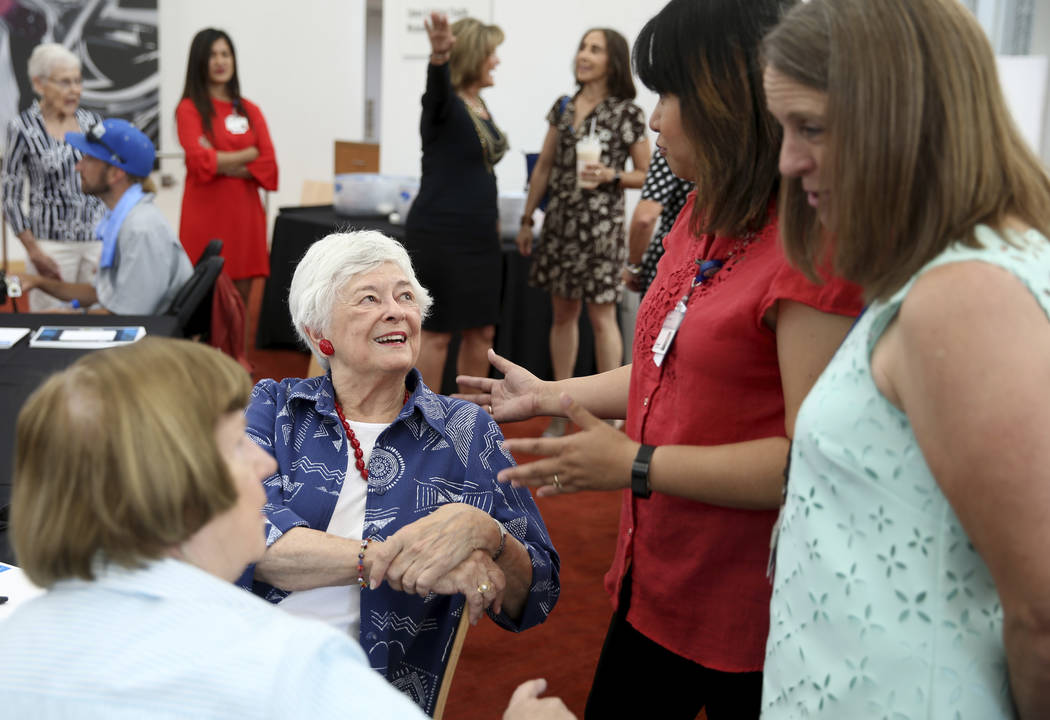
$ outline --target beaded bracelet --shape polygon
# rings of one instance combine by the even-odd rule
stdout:
[[[358,559],[357,572],[358,574],[357,581],[361,589],[367,588],[367,583],[364,578],[364,570],[363,559],[370,540],[366,538],[367,539],[362,539]]]

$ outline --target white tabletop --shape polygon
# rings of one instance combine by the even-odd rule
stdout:
[[[0,595],[8,598],[6,602],[0,605],[0,621],[6,619],[18,606],[36,596],[42,594],[46,591],[32,583],[21,569],[15,566],[0,562]]]

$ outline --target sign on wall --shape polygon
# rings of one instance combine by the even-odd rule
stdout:
[[[27,70],[28,58],[34,47],[43,42],[60,42],[81,59],[83,77],[82,106],[106,117],[123,117],[139,127],[157,144],[159,132],[159,71],[157,0],[0,0],[0,127],[6,129],[8,122],[19,112],[30,106],[35,97]],[[6,132],[0,132],[0,147],[6,140]]]
[[[424,20],[429,18],[431,12],[441,12],[447,15],[450,23],[466,17],[473,17],[485,23],[492,23],[492,0],[467,0],[453,4],[441,5],[408,2],[403,5],[403,19],[397,25],[396,29],[399,35],[394,41],[401,50],[402,58],[424,58],[430,55],[430,45],[424,24]]]

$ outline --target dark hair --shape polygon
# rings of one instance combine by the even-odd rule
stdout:
[[[630,51],[628,44],[623,35],[613,29],[605,28],[591,28],[581,36],[580,47],[587,35],[593,32],[602,32],[605,38],[607,58],[607,89],[610,96],[625,100],[633,100],[637,95],[631,72]],[[578,81],[576,86],[581,87]]]
[[[766,64],[801,85],[826,93],[824,164],[833,190],[833,228],[823,228],[816,212],[808,205],[799,179],[785,180],[780,197],[780,230],[788,259],[813,277],[830,256],[834,274],[863,286],[868,299],[888,299],[926,264],[955,242],[980,247],[974,229],[980,223],[1000,230],[1012,216],[1050,235],[1050,178],[1013,123],[999,84],[994,54],[987,38],[971,12],[955,0],[911,0],[895,3],[860,0],[813,0],[792,10],[764,41],[763,53]]]
[[[182,99],[190,98],[201,117],[203,127],[208,134],[212,133],[212,118],[214,114],[208,89],[208,69],[212,46],[219,39],[225,40],[229,47],[233,64],[233,73],[226,85],[226,89],[231,98],[234,107],[241,116],[248,117],[244,110],[240,90],[235,49],[231,39],[225,31],[213,28],[205,28],[197,33],[192,40],[189,55]]]
[[[760,228],[768,222],[768,208],[779,184],[778,160],[782,129],[766,108],[758,56],[760,41],[795,0],[671,0],[641,31],[633,47],[633,67],[645,86],[660,94],[672,94],[678,99],[684,132],[693,144],[698,202],[694,207],[690,225],[694,233],[716,232],[734,235]]]

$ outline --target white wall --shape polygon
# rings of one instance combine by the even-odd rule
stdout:
[[[180,151],[174,129],[174,109],[181,94],[190,39],[199,29],[210,25],[228,30],[236,45],[243,94],[262,108],[274,139],[280,170],[280,188],[269,200],[271,220],[279,206],[298,204],[303,179],[331,179],[334,139],[364,140],[364,102],[369,84],[366,80],[366,0],[313,0],[297,3],[273,0],[159,0],[161,151]],[[545,114],[558,96],[573,91],[572,63],[575,49],[585,29],[606,24],[622,32],[631,44],[644,22],[663,6],[664,0],[464,0],[455,6],[498,24],[507,32],[494,87],[485,91],[485,98],[501,128],[509,134],[511,150],[496,169],[501,192],[521,191],[526,174],[522,152],[539,150],[546,129]],[[383,172],[418,175],[420,159],[418,123],[426,69],[425,36],[417,32],[414,45],[406,42],[405,21],[409,7],[424,8],[416,0],[382,0],[382,66],[378,134],[382,140],[381,161]],[[161,170],[175,177],[175,187],[162,189],[157,202],[177,228],[183,173],[182,160],[165,160]],[[1031,53],[1050,56],[1050,0],[1034,0]],[[1040,154],[1050,166],[1050,94],[1045,86],[1030,91],[1046,98]],[[648,116],[655,104],[655,97],[639,85],[638,102]],[[16,260],[21,255],[21,243],[9,238],[9,249]],[[637,199],[637,191],[628,192],[628,207]],[[406,51],[418,54],[405,59]]]
[[[371,129],[366,118],[364,122],[363,138],[371,142],[378,142],[380,138],[382,107],[382,19],[383,15],[381,7],[374,8],[369,7],[367,13],[366,31],[365,102],[371,103],[372,123]],[[366,117],[368,112],[367,105],[364,111]]]
[[[296,4],[281,0],[158,0],[161,89],[161,151],[180,151],[174,124],[174,111],[182,93],[189,47],[194,33],[208,25],[227,31],[236,48],[242,95],[258,105],[265,116],[275,146],[279,168],[279,189],[268,197],[271,219],[279,206],[298,204],[304,179],[327,180],[333,176],[333,142],[337,139],[360,140],[363,136],[363,100],[365,92],[365,0],[313,0]],[[161,191],[158,201],[176,227],[185,167],[180,159],[162,161],[162,171],[176,176],[175,187]]]
[[[552,0],[531,0],[524,2],[493,0],[489,16],[478,13],[478,18],[499,24],[507,38],[497,51],[502,62],[494,74],[496,86],[486,90],[483,96],[498,125],[509,137],[510,151],[496,169],[500,192],[521,192],[525,179],[525,163],[522,153],[538,151],[547,129],[545,114],[560,95],[574,92],[572,67],[576,48],[586,29],[604,25],[620,31],[631,45],[643,24],[665,4],[662,0],[586,0],[575,2]],[[420,99],[425,88],[426,56],[404,58],[402,47],[390,40],[402,35],[407,9],[424,5],[410,0],[384,0],[383,100],[381,166],[383,172],[420,175],[420,146],[419,129]],[[648,117],[656,102],[655,96],[639,84],[637,101]],[[482,9],[490,3],[480,2]]]
[[[1030,52],[1034,55],[1050,56],[1050,0],[1036,0],[1033,7],[1032,30]],[[1043,89],[1045,99],[1043,117],[1044,126],[1042,136],[1041,156],[1046,166],[1050,169],[1050,80]]]

